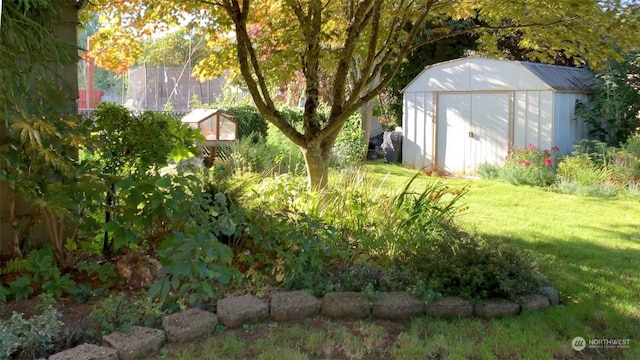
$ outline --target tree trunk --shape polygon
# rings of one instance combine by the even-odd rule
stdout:
[[[54,256],[60,268],[65,269],[68,267],[67,259],[64,248],[64,219],[54,215],[45,209],[42,209],[41,213],[48,237],[49,242],[53,246]]]
[[[111,221],[112,216],[112,211],[114,211],[114,199],[116,188],[115,183],[111,183],[110,188],[107,192],[105,201],[106,205],[105,212],[105,225]],[[110,239],[108,232],[104,231],[102,255],[109,259],[112,257],[113,247],[113,239]],[[114,217],[115,219],[115,212]]]
[[[308,179],[308,185],[311,190],[320,190],[325,188],[328,183],[328,175],[329,163],[334,140],[333,141],[325,139],[323,142],[315,142],[308,144],[306,149],[302,148],[303,155],[305,160]]]
[[[9,205],[8,203],[9,211],[9,215],[10,227],[12,231],[12,235],[10,238],[8,246],[9,256],[12,258],[23,258],[20,249],[20,232],[18,228],[18,219],[16,213],[16,199],[14,194],[9,194]]]

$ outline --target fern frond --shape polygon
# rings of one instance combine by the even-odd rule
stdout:
[[[0,275],[5,275],[13,273],[20,273],[28,271],[28,263],[26,259],[19,259],[15,258],[7,261],[0,269]]]

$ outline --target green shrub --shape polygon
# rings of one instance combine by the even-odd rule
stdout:
[[[143,175],[150,171],[156,171],[167,164],[170,158],[177,160],[198,154],[195,144],[195,140],[203,140],[198,130],[192,129],[171,114],[146,111],[138,115],[133,114],[123,106],[112,103],[101,102],[93,113],[96,128],[94,135],[100,146],[88,150],[88,155],[98,162],[106,173],[116,175]]]
[[[243,285],[255,292],[275,287],[305,289],[318,296],[330,291],[362,291],[369,292],[409,289],[425,300],[442,294],[461,295],[474,300],[491,296],[514,296],[535,290],[538,279],[532,259],[529,255],[500,243],[489,243],[461,232],[455,221],[455,216],[465,209],[462,200],[467,191],[467,187],[451,188],[441,179],[424,177],[420,172],[394,195],[382,189],[374,189],[359,177],[352,174],[350,178],[334,182],[330,188],[320,193],[308,191],[303,177],[285,174],[264,180],[256,192],[246,219],[242,226],[244,230],[231,246],[235,254],[234,264],[244,272]],[[333,176],[345,176],[339,172]]]
[[[380,269],[368,264],[364,264],[358,265],[349,266],[343,269],[338,273],[333,275],[332,284],[332,288],[336,291],[362,291],[366,289],[374,291],[399,290],[393,287],[390,283],[390,276]]]
[[[0,302],[6,302],[12,293],[11,293],[10,289],[5,288],[1,283],[0,285]]]
[[[416,235],[436,229],[455,227],[453,217],[465,208],[460,202],[468,188],[450,188],[437,178],[429,178],[423,185],[417,180],[421,173],[417,172],[415,177],[408,182],[396,195],[390,194],[385,189],[375,188],[363,181],[353,178],[349,179],[341,186],[337,180],[335,186],[320,193],[307,191],[305,179],[285,173],[272,179],[265,179],[257,191],[261,200],[256,207],[273,212],[283,211],[315,217],[340,231],[337,244],[340,251],[349,251],[350,255],[362,259],[373,259],[382,267],[390,263],[394,257],[398,255],[402,248],[411,248],[417,246],[414,242],[418,241]]]
[[[22,262],[11,262],[12,265],[6,268],[6,271],[19,270],[20,275],[13,281],[8,284],[9,288],[0,287],[0,300],[5,301],[10,295],[14,296],[16,300],[27,299],[34,293],[34,288],[39,288],[43,290],[45,294],[59,298],[64,294],[74,294],[78,289],[77,284],[71,279],[69,274],[62,274],[54,259],[53,248],[49,243],[42,247],[43,248],[31,250]]]
[[[432,297],[436,294],[461,296],[468,299],[479,299],[491,297],[512,297],[533,292],[539,285],[539,278],[531,255],[506,244],[496,241],[486,241],[476,236],[470,236],[462,233],[452,237],[451,233],[434,231],[421,240],[421,247],[405,253],[405,260],[401,263],[408,286],[423,296]]]
[[[305,289],[319,295],[331,289],[330,277],[326,270],[334,264],[343,262],[348,256],[349,246],[333,224],[324,219],[319,209],[324,208],[322,200],[325,195],[307,190],[305,178],[289,174],[282,174],[264,180],[256,190],[255,195],[249,202],[251,206],[248,212],[243,232],[233,245],[236,264],[243,269],[245,284],[259,287],[280,286],[288,288]]]
[[[299,108],[287,106],[283,106],[279,110],[284,119],[290,124],[294,127],[300,129],[302,125],[303,121],[303,109]],[[319,112],[318,116],[322,119],[326,119],[328,110],[326,107],[322,107]]]
[[[509,152],[505,163],[499,172],[499,178],[504,181],[514,185],[547,186],[553,184],[555,180],[554,161],[555,152],[559,151],[557,147],[547,150],[541,151],[537,149],[532,144],[527,148],[515,149]]]
[[[266,173],[271,171],[276,165],[274,162],[275,155],[272,148],[268,146],[264,138],[252,133],[251,135],[237,141],[231,147],[229,155],[224,158],[228,160],[232,172],[246,173],[247,172]],[[217,165],[214,162],[214,167]]]
[[[57,274],[59,277],[59,269],[54,263],[54,258],[52,249],[50,245],[49,245],[39,249],[34,249],[28,253],[27,258],[28,269],[33,273],[33,280],[35,281],[48,280]]]
[[[624,151],[628,153],[633,155],[637,158],[640,158],[640,133],[638,133],[628,138],[626,142],[623,147]]]
[[[609,161],[607,163],[607,168],[611,173],[612,181],[616,183],[621,187],[626,187],[628,184],[640,182],[640,158],[633,154],[623,149],[622,150],[612,151],[608,154]]]
[[[205,191],[205,169],[201,168],[194,170],[187,167],[176,167],[175,171],[170,171],[163,174],[153,175],[139,179],[131,178],[118,182],[119,196],[118,217],[106,224],[105,229],[114,240],[114,249],[118,250],[124,247],[142,247],[154,253],[159,243],[176,231],[182,231],[186,223],[193,220],[193,215],[202,213],[201,206],[206,206],[209,200],[203,198]],[[202,232],[206,231],[204,226]]]
[[[573,181],[569,180],[559,180],[556,185],[558,191],[565,194],[569,194],[581,196],[590,196],[608,198],[616,196],[620,191],[619,187],[612,183],[607,182],[605,183],[596,183],[585,185],[580,185]]]
[[[113,286],[120,280],[120,276],[115,268],[114,264],[110,262],[101,263],[97,262],[88,261],[86,262],[79,262],[76,267],[81,271],[85,272],[87,276],[97,278],[101,283],[104,288],[109,288]]]
[[[608,145],[604,142],[596,140],[591,140],[583,139],[578,141],[573,145],[574,149],[572,155],[576,156],[580,155],[584,155],[590,158],[596,166],[602,167],[606,166],[607,160],[607,154],[614,148]]]
[[[302,153],[299,147],[292,142],[279,130],[273,124],[269,124],[268,129],[267,144],[272,150],[274,164],[273,165],[276,174],[280,174],[289,173],[297,175],[301,175],[306,173],[306,164]]]
[[[160,296],[161,299],[166,299],[170,292],[177,296],[188,297],[189,303],[193,304],[197,302],[217,298],[214,289],[214,284],[227,284],[239,274],[231,265],[233,254],[230,248],[219,240],[222,236],[233,238],[238,230],[237,221],[234,217],[235,211],[234,205],[229,203],[224,193],[217,193],[213,195],[201,191],[192,193],[192,202],[193,206],[189,208],[189,214],[183,218],[183,225],[181,229],[170,234],[162,241],[158,252],[166,276],[156,281],[151,287],[149,291],[151,297]]]
[[[46,294],[53,295],[58,298],[62,296],[64,293],[68,294],[72,294],[76,292],[78,288],[75,282],[71,279],[69,274],[60,275],[60,271],[56,268],[56,272],[52,278],[42,283],[42,289],[46,291]]]
[[[368,241],[373,241],[376,236],[380,235],[380,221],[384,215],[382,213],[384,209],[388,209],[391,199],[389,195],[373,189],[346,187],[344,188],[334,188],[324,193],[317,205],[312,211],[327,222],[344,232],[350,234],[356,238],[367,237]]]
[[[455,216],[466,208],[462,202],[468,188],[451,188],[441,179],[423,177],[419,172],[403,186],[396,195],[373,190],[363,182],[347,181],[345,187],[332,189],[314,197],[305,197],[315,205],[306,208],[302,206],[308,214],[315,214],[339,230],[332,249],[339,251],[345,261],[331,266],[325,265],[323,274],[308,278],[318,283],[318,289],[349,290],[389,290],[408,289],[426,299],[442,294],[460,295],[474,299],[484,298],[490,296],[513,296],[534,290],[538,280],[532,258],[527,254],[501,243],[488,243],[481,239],[464,234],[455,223]],[[281,194],[286,193],[285,187],[276,191]],[[298,196],[299,201],[306,196]],[[296,201],[292,197],[288,202]]]
[[[163,189],[158,189],[154,186],[167,182],[159,174],[161,169],[167,165],[170,159],[176,161],[199,154],[195,142],[204,140],[199,131],[190,127],[171,115],[147,111],[137,115],[130,113],[128,109],[114,103],[101,103],[94,113],[95,128],[94,137],[99,146],[87,149],[86,157],[96,164],[101,173],[105,173],[108,180],[108,187],[105,198],[106,219],[116,219],[103,225],[107,234],[104,238],[102,248],[103,255],[109,257],[114,255],[122,246],[150,241],[152,247],[156,241],[148,236],[156,235],[161,220],[153,225],[149,224],[149,213],[155,209],[155,215],[161,215],[161,211],[157,209],[158,201],[163,201]],[[145,216],[136,213],[138,205],[144,206]],[[137,225],[141,225],[137,230],[138,234],[131,228]],[[126,225],[131,220],[131,226]]]
[[[316,194],[307,190],[307,182],[303,177],[294,175],[290,173],[286,173],[263,179],[257,190],[257,194],[259,194],[259,207],[275,211],[307,212],[312,206],[311,204],[315,202]]]
[[[245,236],[236,248],[237,260],[250,269],[244,273],[250,282],[263,281],[268,280],[261,277],[259,273],[266,270],[269,277],[268,281],[273,286],[281,286],[292,289],[308,289],[315,293],[320,292],[318,279],[322,278],[324,269],[332,263],[341,262],[344,258],[336,245],[338,233],[336,229],[320,220],[301,213],[283,212],[264,212],[256,210],[250,216]]]
[[[617,187],[619,190],[627,188],[632,184],[640,182],[640,159],[636,154],[640,146],[640,137],[636,135],[629,138],[627,142],[620,148],[616,148],[596,140],[581,140],[574,145],[575,150],[572,154],[578,159],[570,160],[575,163],[579,161],[586,162],[591,161],[592,165],[590,169],[586,165],[577,172],[573,177],[577,179],[581,176],[594,177],[594,178],[607,177],[600,182],[602,183],[606,182],[606,186],[597,185],[592,188],[610,190],[606,188]],[[565,171],[565,177],[568,175],[569,171]],[[591,184],[585,180],[584,184]],[[598,183],[594,179],[594,184]]]
[[[167,313],[162,308],[162,303],[147,299],[140,299],[128,297],[123,294],[112,294],[93,307],[91,312],[88,317],[90,330],[88,336],[93,339],[98,339],[107,334],[118,331],[122,331],[126,332],[131,330],[133,326],[153,326],[160,322],[162,318]]]
[[[478,173],[482,179],[494,180],[499,178],[500,166],[493,164],[487,163],[483,163],[478,166]]]
[[[640,99],[640,93],[637,87],[637,77],[640,70],[638,66],[638,50],[627,54],[619,61],[611,61],[603,71],[597,73],[593,83],[595,95],[591,97],[587,103],[577,102],[574,116],[589,125],[589,136],[618,147],[636,131],[639,124],[637,116]]]
[[[32,283],[32,279],[30,275],[26,274],[27,275],[22,275],[17,278],[13,281],[9,283],[9,291],[14,294],[16,300],[27,299],[34,291]]]
[[[20,359],[34,359],[46,355],[49,350],[53,348],[53,338],[59,331],[63,323],[58,320],[59,314],[52,304],[47,304],[43,309],[41,314],[32,316],[26,320],[22,314],[14,312],[10,318],[5,320],[0,319],[0,358],[3,359],[15,358]]]
[[[234,120],[237,125],[237,139],[243,139],[255,136],[254,141],[257,141],[258,138],[265,138],[267,135],[267,122],[261,115],[256,107],[252,105],[244,104],[246,105],[230,106],[226,106],[221,110],[234,116]]]
[[[367,148],[367,144],[364,144],[362,140],[363,135],[361,115],[360,112],[356,112],[346,121],[336,140],[333,150],[333,165],[341,168],[353,166],[361,162],[365,155]]]
[[[611,176],[611,172],[605,168],[597,166],[589,155],[583,153],[579,153],[574,156],[566,156],[559,162],[557,170],[557,178],[563,182],[572,182],[579,186],[590,186],[605,183]]]
[[[236,225],[243,221],[244,214],[220,192],[211,193],[210,182],[214,177],[205,169],[192,170],[178,166],[174,172],[135,181],[131,180],[119,183],[120,193],[120,216],[106,227],[115,240],[116,247],[129,246],[142,246],[158,254],[166,276],[156,281],[150,288],[150,296],[165,299],[170,295],[187,297],[190,303],[215,298],[214,287],[216,283],[226,284],[237,274],[231,263],[233,255],[229,247],[219,240],[224,237],[231,242],[240,228]]]
[[[97,198],[102,187],[101,180],[74,156],[80,148],[91,146],[90,123],[81,117],[68,114],[69,104],[62,105],[56,101],[67,98],[61,93],[56,95],[52,92],[34,102],[33,107],[19,116],[6,117],[9,122],[0,152],[0,180],[7,185],[10,192],[23,199],[27,200],[31,207],[30,215],[17,217],[15,208],[19,201],[11,202],[4,206],[13,207],[7,214],[14,214],[8,221],[12,230],[2,237],[9,255],[13,257],[21,257],[23,240],[29,237],[35,224],[41,223],[50,244],[54,246],[55,259],[61,267],[72,266],[72,260],[64,247],[69,238],[73,242],[77,241],[78,230],[88,208],[98,204]]]

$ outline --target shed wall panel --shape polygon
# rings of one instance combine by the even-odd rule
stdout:
[[[540,95],[538,91],[528,91],[526,94],[526,111],[525,142],[522,144],[513,144],[517,147],[525,147],[531,144],[537,144],[539,137],[539,129],[540,107]]]
[[[425,126],[424,149],[425,153],[423,167],[433,167],[435,164],[436,151],[435,136],[436,123],[437,123],[435,116],[436,98],[435,93],[431,92],[427,92],[425,100]]]
[[[552,144],[553,138],[553,93],[549,91],[539,92],[540,105],[539,110],[540,116],[538,121],[539,125],[539,132],[538,141],[534,144],[539,150],[549,149],[554,145]]]
[[[588,137],[588,128],[584,121],[578,120],[574,120],[575,110],[575,105],[577,101],[588,101],[588,97],[586,94],[572,93],[556,93],[554,97],[554,110],[555,124],[553,141],[555,145],[559,147],[562,154],[567,154],[573,151],[573,144],[577,141]]]
[[[477,175],[477,166],[483,163],[502,164],[507,153],[509,144],[509,133],[510,93],[479,93],[473,94],[471,110],[471,131],[473,135],[470,139],[472,148],[471,152],[471,161],[466,168],[466,175]]]
[[[407,132],[407,138],[403,140],[403,154],[407,154],[406,160],[411,167],[420,167],[417,163],[419,154],[419,145],[416,141],[417,136],[416,131],[416,127],[419,115],[416,109],[416,95],[415,93],[408,96],[408,101],[406,101],[406,105],[407,123],[403,125]]]
[[[438,98],[437,125],[437,166],[446,173],[453,175],[476,175],[478,166],[483,163],[502,164],[508,151],[511,107],[511,94],[507,92],[479,92],[477,93],[440,93]]]
[[[433,163],[433,93],[428,92],[426,93],[416,93],[405,95],[405,113],[403,125],[405,136],[403,140],[403,165],[415,168],[430,167]]]
[[[417,150],[414,156],[415,156],[414,163],[421,168],[425,166],[427,161],[426,157],[428,144],[426,134],[427,123],[432,123],[428,120],[429,112],[428,108],[429,104],[427,93],[418,93],[416,97],[416,144]]]
[[[527,122],[527,92],[523,91],[516,91],[514,97],[514,118],[513,141],[513,146],[521,147],[526,144]]]
[[[416,93],[412,93],[410,94],[405,94],[403,102],[403,152],[403,164],[410,167],[415,168],[416,166],[415,162],[417,150],[415,127],[416,123],[415,99]]]
[[[416,150],[414,154],[414,163],[416,164],[416,168],[420,168],[424,166],[425,158],[424,160],[425,153],[424,149],[426,144],[425,143],[425,123],[426,119],[425,100],[425,93],[417,93],[415,105],[416,113],[415,120],[416,118],[415,131],[416,135],[415,140],[416,146]]]
[[[550,149],[553,145],[552,143],[554,128],[553,108],[554,104],[553,92],[549,91],[529,91],[516,93],[516,101],[514,135],[514,140],[513,147],[522,148],[532,145],[539,149]]]
[[[469,120],[471,117],[471,94],[440,94],[438,99],[437,140],[437,159],[436,164],[447,173],[452,174],[465,174],[466,162],[470,157],[470,150],[466,135],[470,131],[469,124]]]

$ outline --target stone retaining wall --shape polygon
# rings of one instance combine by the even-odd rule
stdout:
[[[272,293],[265,300],[249,295],[228,297],[217,302],[215,313],[194,308],[166,316],[162,322],[162,330],[135,326],[130,333],[117,332],[102,337],[102,346],[86,344],[49,356],[49,360],[123,360],[134,359],[141,354],[158,353],[166,342],[186,342],[212,335],[219,323],[228,328],[233,328],[265,321],[292,321],[320,315],[336,319],[361,319],[370,317],[391,320],[400,320],[422,315],[426,315],[436,318],[447,318],[476,317],[486,319],[517,315],[523,312],[538,311],[559,303],[559,295],[557,290],[551,286],[546,286],[536,294],[525,295],[514,301],[496,298],[474,303],[459,297],[445,297],[426,304],[407,292],[392,292],[378,294],[377,299],[371,299],[359,292],[332,292],[319,299],[303,291],[280,291]]]

